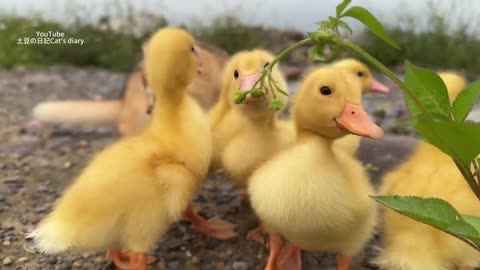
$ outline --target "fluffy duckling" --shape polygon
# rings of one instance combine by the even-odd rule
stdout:
[[[246,188],[246,182],[253,170],[279,150],[287,146],[293,141],[294,137],[291,130],[279,122],[278,117],[279,112],[269,109],[269,102],[273,99],[270,87],[266,82],[265,89],[265,95],[260,98],[255,98],[248,95],[246,101],[242,104],[233,106],[230,112],[237,118],[242,118],[241,125],[225,146],[221,154],[221,161],[225,172],[236,184],[242,188]],[[238,90],[250,90],[260,77],[263,70],[274,58],[272,54],[264,50],[243,51],[233,56],[226,70],[226,77],[231,77],[229,84],[224,86],[222,90],[228,92],[228,96],[233,97],[233,93]],[[282,75],[276,65],[272,71],[272,75],[273,79],[280,88],[287,91],[287,85]],[[277,97],[285,104],[287,98],[284,94]]]
[[[413,270],[418,269],[432,270],[449,269],[471,269],[480,266],[480,254],[475,250],[465,243],[451,236],[436,229],[403,216],[385,207],[384,217],[383,248],[380,255],[375,261],[383,269]],[[450,157],[426,142],[419,142],[418,147],[408,160],[385,175],[380,191],[381,195],[392,195],[430,197],[436,197],[448,201],[461,213],[480,217],[480,206],[477,198],[473,193]],[[459,74],[449,72],[439,74],[447,86],[451,103],[466,86],[466,80]]]
[[[352,58],[347,58],[335,62],[331,65],[336,67],[341,68],[349,72],[361,80],[362,88],[362,93],[365,94],[368,92],[379,93],[385,94],[389,92],[389,88],[379,82],[374,78],[372,73],[368,66],[357,60]],[[355,135],[348,135],[339,139],[334,142],[334,148],[342,149],[342,150],[352,154],[353,156],[357,151],[360,144],[360,137]]]
[[[361,106],[361,86],[359,81],[354,79],[350,73],[336,67],[325,67],[317,70],[308,75],[301,86],[293,108],[297,136],[294,145],[280,152],[254,172],[249,180],[248,192],[253,209],[270,235],[270,255],[266,269],[271,270],[289,258],[293,259],[297,269],[301,269],[300,249],[311,251],[331,251],[338,252],[337,261],[337,269],[345,270],[349,268],[353,256],[358,253],[369,239],[375,226],[377,217],[375,203],[367,196],[375,193],[361,164],[348,153],[332,150],[333,141],[349,132],[355,134],[377,139],[383,137],[383,131],[371,121]],[[281,240],[282,236],[291,243],[280,252],[282,247]]]
[[[146,61],[147,76],[157,98],[151,124],[140,134],[122,138],[98,154],[56,203],[53,211],[41,222],[32,235],[39,249],[47,253],[56,253],[73,250],[78,251],[94,251],[109,250],[108,254],[121,269],[143,270],[147,269],[147,253],[157,242],[168,229],[171,224],[182,217],[196,191],[207,172],[211,153],[211,138],[207,120],[200,106],[192,99],[185,94],[187,87],[197,72],[197,59],[194,47],[194,38],[182,29],[166,28],[154,34],[151,40]],[[129,262],[124,261],[128,256]]]

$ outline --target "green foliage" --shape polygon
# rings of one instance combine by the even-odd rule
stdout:
[[[66,27],[57,22],[45,21],[39,18],[30,19],[18,17],[7,17],[0,17],[0,25],[4,25],[4,30],[0,31],[0,66],[11,67],[17,65],[21,65],[29,67],[39,67],[62,63],[89,67],[93,66],[118,71],[125,71],[129,70],[140,50],[145,37],[135,37],[126,33],[117,33],[107,30],[100,30],[97,25],[87,24],[78,24]],[[44,32],[51,31],[57,31],[65,34],[67,38],[77,38],[85,40],[83,45],[66,44],[46,45],[37,44],[19,45],[16,43],[18,38],[28,37],[33,38],[37,37],[36,31]]]
[[[313,61],[323,61],[325,60],[324,49],[325,48],[324,44],[318,44],[316,45],[311,47],[308,51],[308,57]]]
[[[380,22],[367,10],[361,7],[355,6],[352,7],[343,14],[342,17],[351,17],[356,19],[361,22],[371,31],[376,35],[393,47],[399,50],[399,47],[395,41],[385,32],[384,28]]]
[[[463,122],[466,118],[480,96],[480,81],[477,81],[469,86],[458,95],[453,104],[453,113],[455,120],[459,122]]]
[[[406,74],[405,85],[417,96],[419,100],[432,114],[441,115],[446,119],[450,118],[451,111],[447,89],[443,81],[438,74],[427,69],[418,68],[416,67],[408,61],[406,61]],[[418,107],[411,97],[407,96],[406,101],[409,110],[413,116],[419,116],[422,112]]]
[[[247,50],[264,46],[265,42],[264,35],[268,31],[258,26],[250,26],[242,22],[238,17],[232,16],[217,17],[210,26],[201,26],[190,30],[201,40],[217,46],[224,49],[230,53],[234,53],[240,50]]]
[[[443,200],[434,198],[407,197],[397,196],[374,196],[373,199],[401,214],[423,223],[430,225],[440,230],[457,237],[465,241],[476,248],[480,245],[480,218],[461,214],[447,202]]]
[[[423,117],[419,117],[411,121],[417,132],[430,143],[460,162],[465,165],[468,165],[473,159],[477,157],[480,152],[480,125],[469,123],[461,123],[445,120],[436,119],[432,120]]]
[[[480,40],[477,35],[471,33],[468,28],[472,26],[472,21],[461,22],[461,20],[448,15],[453,13],[448,10],[444,12],[445,16],[439,16],[440,11],[434,8],[432,8],[421,17],[423,18],[427,17],[428,24],[419,32],[420,20],[413,15],[407,14],[400,14],[402,18],[408,18],[408,19],[394,25],[387,25],[384,30],[389,36],[394,37],[401,49],[397,50],[392,48],[381,39],[371,32],[365,31],[357,36],[356,43],[375,58],[387,66],[393,66],[402,65],[406,59],[412,59],[418,65],[440,69],[451,69],[464,70],[468,74],[475,75],[480,73]],[[462,6],[459,1],[457,6]]]

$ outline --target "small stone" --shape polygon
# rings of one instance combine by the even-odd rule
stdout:
[[[79,146],[84,147],[88,145],[88,142],[86,140],[82,140],[81,142],[80,140]]]
[[[193,256],[191,260],[193,264],[198,264],[200,261],[198,257],[194,256]]]
[[[57,258],[53,256],[51,256],[47,258],[46,262],[51,265],[55,265],[57,262]]]
[[[70,168],[72,164],[70,161],[66,161],[68,162],[65,162],[63,166],[65,167],[63,168]]]
[[[24,262],[28,261],[29,258],[27,257],[20,257],[17,261],[20,263],[24,263]]]
[[[2,244],[5,246],[10,246],[11,242],[9,240],[5,240]]]
[[[12,264],[13,262],[13,258],[9,256],[8,255],[5,259],[4,257],[3,264],[3,265],[7,266]]]
[[[168,262],[167,267],[170,270],[175,270],[179,269],[179,262],[175,261],[171,262]]]
[[[82,263],[80,261],[76,261],[71,265],[75,268],[81,268],[82,267]]]
[[[247,270],[248,268],[248,266],[246,262],[242,261],[235,261],[232,266],[233,270]]]
[[[191,252],[187,250],[185,253],[186,256],[188,257],[192,257],[192,256]]]

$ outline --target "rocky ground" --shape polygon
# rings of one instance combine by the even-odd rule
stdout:
[[[117,98],[126,76],[97,70],[87,70],[68,67],[53,67],[42,71],[0,70],[0,269],[115,269],[100,253],[67,254],[60,256],[48,256],[35,253],[26,235],[48,212],[53,202],[84,166],[92,154],[114,140],[118,135],[114,128],[83,128],[49,127],[33,128],[26,125],[29,120],[32,107],[40,101],[73,98],[90,99],[99,94],[109,98]],[[239,237],[228,241],[220,241],[209,239],[192,229],[188,222],[182,221],[174,225],[152,253],[158,259],[151,269],[203,269],[207,270],[224,269],[242,270],[251,269],[263,269],[269,250],[260,244],[245,240],[246,232],[257,225],[251,210],[246,206],[240,204],[239,191],[221,175],[210,175],[194,202],[201,208],[201,214],[207,217],[218,215],[238,225]],[[384,142],[363,141],[359,157],[369,166],[373,176],[373,180],[376,184],[382,171],[397,163],[415,144],[415,140],[408,137],[388,136]],[[403,134],[410,132],[397,120],[406,116],[400,91],[394,90],[387,96],[366,96],[367,107],[381,125],[390,133]],[[335,261],[333,254],[304,253],[303,258],[304,269],[334,269]],[[362,254],[356,258],[353,269],[376,269],[369,263],[377,247],[378,237],[374,238]]]

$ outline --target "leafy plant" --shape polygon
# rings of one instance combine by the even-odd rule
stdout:
[[[361,7],[355,6],[348,8],[351,0],[343,0],[336,8],[336,17],[330,17],[324,21],[318,22],[319,28],[316,32],[308,33],[309,37],[283,50],[264,70],[261,77],[256,83],[250,93],[257,91],[268,83],[275,97],[269,106],[273,109],[281,108],[282,104],[274,92],[287,95],[272,82],[271,71],[275,64],[288,53],[305,44],[314,43],[307,53],[313,61],[331,61],[342,47],[348,49],[359,55],[375,67],[384,73],[405,92],[407,106],[413,117],[408,121],[424,139],[451,157],[476,196],[480,199],[480,171],[477,158],[480,152],[480,125],[463,122],[480,95],[480,81],[472,84],[457,97],[452,106],[449,101],[447,89],[441,78],[434,72],[427,69],[418,68],[406,60],[406,78],[404,83],[391,71],[380,62],[356,45],[341,36],[340,28],[350,32],[350,27],[343,19],[349,16],[361,22],[374,34],[394,48],[399,48],[395,41],[389,37],[380,22],[367,10]],[[378,196],[372,198],[399,213],[439,229],[460,239],[480,251],[480,218],[462,215],[447,202],[440,199],[430,198],[387,196]],[[242,103],[247,92],[235,92],[235,102]],[[323,48],[328,45],[333,51],[332,56],[325,56]]]

